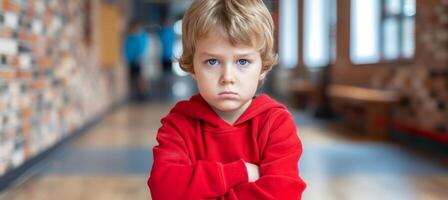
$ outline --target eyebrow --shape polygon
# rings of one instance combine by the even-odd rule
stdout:
[[[206,52],[203,52],[198,55],[203,56],[217,57],[221,57],[220,56],[215,54]],[[244,54],[239,54],[235,56],[241,57],[252,56],[256,54],[257,53],[248,53]]]

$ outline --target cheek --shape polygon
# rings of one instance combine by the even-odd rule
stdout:
[[[200,87],[204,89],[209,89],[213,84],[214,86],[214,79],[212,75],[211,74],[207,74],[202,71],[197,71],[195,75],[196,76],[196,80],[198,87]]]
[[[262,73],[261,64],[258,64],[251,66],[252,67],[245,72],[245,74],[246,78],[251,79],[255,79],[259,80],[261,73]]]
[[[253,72],[243,74],[240,78],[241,86],[241,87],[246,88],[251,88],[257,85],[259,80],[259,73],[256,71],[251,71]]]
[[[244,86],[248,88],[257,88],[258,84],[258,83],[260,80],[261,68],[259,67],[254,67],[256,68],[252,69],[246,73],[242,80],[245,82]]]

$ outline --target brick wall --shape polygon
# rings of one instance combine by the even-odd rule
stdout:
[[[19,166],[25,161],[47,149],[103,112],[114,103],[124,98],[126,94],[126,76],[125,69],[121,63],[116,63],[114,67],[102,68],[98,66],[97,47],[95,36],[98,31],[93,27],[98,27],[94,19],[86,19],[86,16],[96,16],[85,14],[86,3],[90,3],[91,11],[94,12],[100,1],[94,0],[61,1],[57,0],[0,0],[0,175],[15,167]]]
[[[427,130],[436,132],[443,135],[448,136],[448,0],[432,0],[428,1],[418,1],[416,24],[416,57],[412,66],[404,65],[400,67],[388,68],[384,68],[376,71],[371,80],[371,86],[378,88],[383,88],[398,91],[404,99],[394,110],[395,119],[401,122]]]

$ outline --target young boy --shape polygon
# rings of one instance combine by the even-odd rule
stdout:
[[[193,0],[192,4],[186,12],[183,21],[183,54],[180,60],[183,70],[188,71],[197,83],[199,93],[188,100],[177,103],[167,116],[161,120],[162,126],[158,131],[157,138],[159,145],[154,148],[154,162],[148,183],[153,199],[242,199],[246,200],[257,199],[300,199],[306,185],[298,175],[298,161],[302,151],[302,146],[296,132],[296,127],[290,114],[285,107],[264,94],[255,97],[256,91],[266,75],[277,60],[277,56],[273,51],[274,44],[273,33],[273,22],[269,12],[261,0]]]

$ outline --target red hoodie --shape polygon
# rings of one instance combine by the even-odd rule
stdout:
[[[302,146],[296,132],[296,127],[290,114],[284,106],[271,99],[268,95],[262,94],[254,99],[248,108],[233,125],[228,124],[217,115],[200,95],[193,96],[190,100],[177,103],[167,116],[161,120],[162,126],[158,131],[157,138],[159,145],[154,147],[154,162],[148,183],[153,200],[190,199],[242,199],[246,200],[277,199],[300,199],[306,185],[298,175],[298,161],[302,152]],[[255,164],[259,167],[260,177],[256,182],[248,182],[248,176],[244,161]]]

